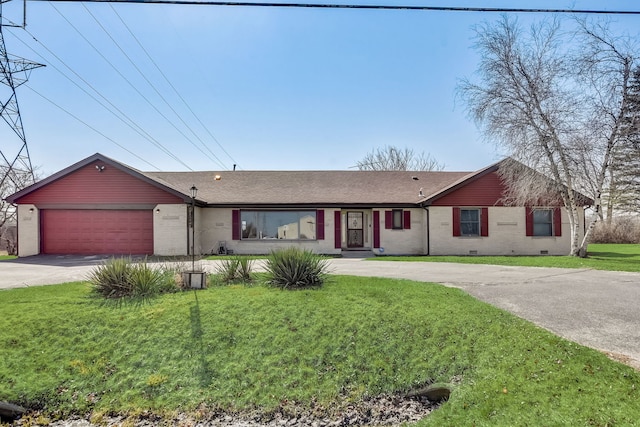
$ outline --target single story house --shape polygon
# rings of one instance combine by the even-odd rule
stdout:
[[[297,246],[320,254],[341,255],[348,251],[369,251],[375,254],[450,255],[514,255],[569,254],[570,244],[567,214],[561,206],[504,206],[501,202],[504,187],[497,172],[500,162],[475,172],[419,171],[232,171],[210,172],[143,172],[98,153],[76,163],[8,197],[18,210],[18,253],[21,257],[39,254],[134,254],[177,255],[218,253],[221,248],[240,254],[265,254],[280,247]],[[191,187],[197,188],[195,199],[191,197]]]

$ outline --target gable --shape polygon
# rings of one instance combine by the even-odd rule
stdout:
[[[67,203],[80,204],[139,203],[182,203],[183,199],[176,196],[136,177],[112,165],[99,160],[96,160],[73,171],[16,199],[16,203],[24,204]],[[99,167],[104,167],[101,171]]]
[[[502,206],[501,199],[505,190],[505,187],[496,171],[494,171],[483,175],[467,183],[454,188],[433,200],[430,205],[433,206]]]

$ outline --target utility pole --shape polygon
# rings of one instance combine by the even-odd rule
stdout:
[[[3,28],[7,26],[18,26],[4,23],[2,13],[2,5],[11,0],[0,0],[0,84],[0,116],[6,122],[17,137],[13,142],[9,139],[0,141],[0,191],[7,180],[14,191],[21,189],[16,188],[35,181],[35,177],[20,113],[15,89],[27,81],[31,70],[45,66],[7,53],[4,39]]]

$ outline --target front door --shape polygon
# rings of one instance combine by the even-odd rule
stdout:
[[[362,248],[364,245],[364,229],[363,212],[347,212],[347,248]]]

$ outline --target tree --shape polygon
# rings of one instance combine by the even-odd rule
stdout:
[[[8,166],[0,166],[0,175],[7,178],[0,184],[0,248],[6,248],[9,254],[15,255],[17,249],[15,228],[17,216],[17,212],[14,206],[3,199],[33,183],[33,176],[30,172],[17,170],[13,169],[8,172]]]
[[[621,135],[623,142],[617,146],[612,155],[614,160],[610,169],[608,187],[606,194],[606,202],[607,212],[606,221],[609,226],[612,222],[614,207],[618,210],[625,212],[640,212],[640,65],[633,70],[629,85],[628,113],[624,118],[621,126],[622,130]]]
[[[412,149],[407,148],[401,149],[394,146],[384,146],[386,147],[374,149],[361,160],[356,163],[359,170],[383,171],[398,171],[402,170],[421,171],[440,171],[444,169],[444,164],[440,163],[429,154],[421,153],[417,156]]]
[[[524,32],[516,20],[504,17],[495,24],[485,24],[476,28],[476,47],[482,58],[478,69],[480,81],[475,83],[467,79],[460,82],[459,91],[467,103],[468,112],[476,121],[486,137],[507,151],[516,162],[506,162],[501,174],[508,189],[507,199],[513,202],[534,205],[550,197],[561,200],[568,214],[571,236],[570,255],[586,256],[586,247],[602,207],[602,195],[609,169],[615,160],[611,154],[626,140],[623,119],[629,115],[629,81],[636,57],[629,39],[613,36],[607,24],[576,20],[571,32],[562,32],[559,20],[546,21],[532,26],[529,32]],[[580,216],[582,202],[580,193],[592,198],[595,214],[581,240]]]

